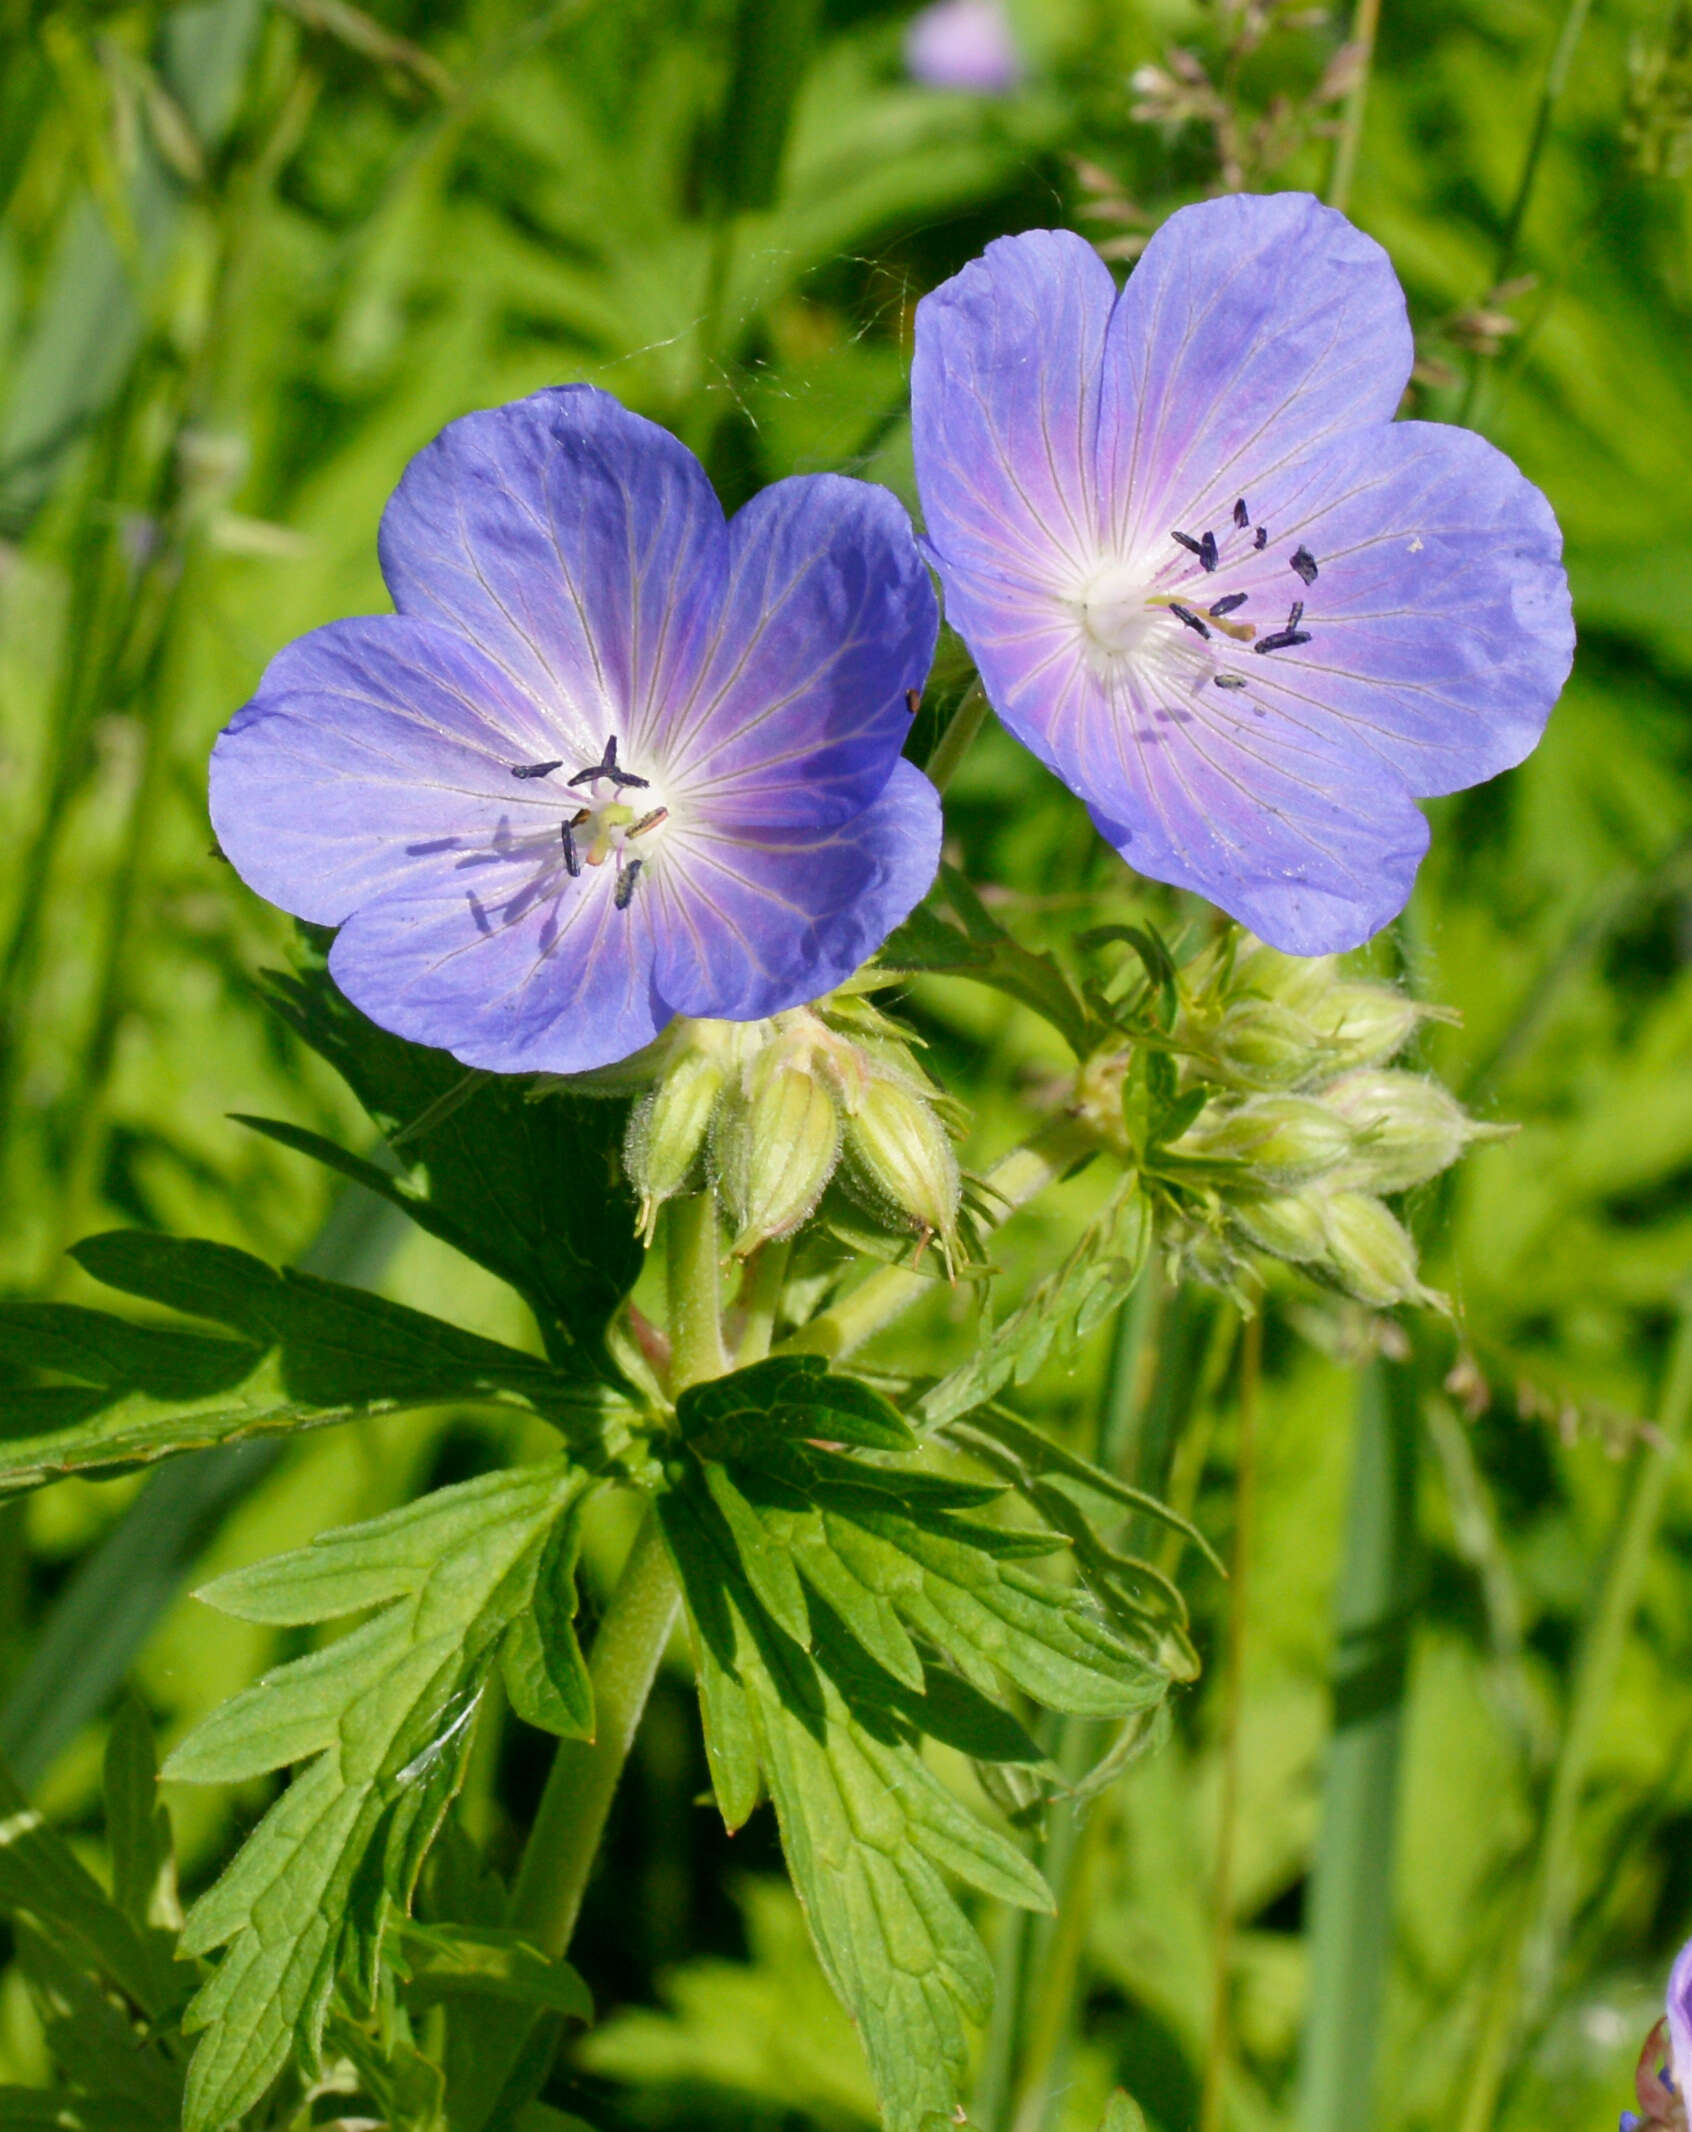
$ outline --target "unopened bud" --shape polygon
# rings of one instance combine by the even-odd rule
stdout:
[[[1307,1262],[1325,1257],[1329,1237],[1323,1201],[1318,1191],[1295,1194],[1278,1194],[1236,1201],[1229,1207],[1238,1228],[1253,1246],[1271,1256],[1294,1262]]]
[[[954,1235],[960,1201],[960,1174],[950,1139],[927,1099],[905,1078],[874,1073],[847,1121],[846,1142],[851,1175],[879,1207],[889,1207],[917,1229],[938,1235],[948,1245]]]
[[[649,1244],[663,1202],[689,1189],[726,1076],[725,1062],[718,1057],[691,1050],[675,1060],[659,1083],[633,1108],[623,1147],[626,1173],[641,1197],[640,1234]]]
[[[1448,1168],[1473,1138],[1494,1136],[1499,1129],[1476,1124],[1438,1082],[1405,1072],[1367,1068],[1347,1075],[1324,1090],[1324,1100],[1356,1130],[1353,1158],[1346,1166],[1346,1180],[1378,1195],[1408,1189]]]
[[[1415,1247],[1406,1230],[1379,1200],[1362,1192],[1342,1191],[1327,1195],[1324,1204],[1327,1238],[1326,1262],[1338,1282],[1358,1300],[1380,1310],[1406,1301],[1442,1306],[1445,1300],[1419,1283]]]
[[[1247,997],[1234,1001],[1223,1014],[1210,1040],[1211,1060],[1217,1079],[1251,1088],[1269,1090],[1290,1088],[1322,1069],[1330,1055],[1305,1016],[1274,1000]]]
[[[1246,1100],[1229,1109],[1213,1104],[1202,1112],[1192,1128],[1174,1145],[1173,1152],[1190,1157],[1235,1163],[1255,1171],[1264,1183],[1290,1187],[1311,1181],[1336,1167],[1352,1151],[1353,1133],[1348,1123],[1325,1104],[1308,1097],[1273,1095]]]
[[[1305,1009],[1316,1032],[1324,1039],[1334,1071],[1382,1064],[1400,1052],[1429,1011],[1388,985],[1359,982],[1337,982]]]
[[[1312,1008],[1335,983],[1336,960],[1335,956],[1297,957],[1272,948],[1245,935],[1233,966],[1233,989],[1254,991],[1300,1014],[1309,1015]]]
[[[742,1258],[764,1242],[790,1236],[813,1211],[837,1164],[840,1147],[840,1124],[834,1100],[826,1088],[802,1065],[790,1063],[774,1048],[753,1063],[748,1090],[731,1092],[719,1106],[713,1151],[720,1187],[738,1227],[731,1251]]]

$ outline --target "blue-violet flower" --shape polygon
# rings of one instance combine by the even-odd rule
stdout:
[[[1537,742],[1572,660],[1572,628],[1557,525],[1545,500],[1497,449],[1462,428],[1393,420],[1414,355],[1404,301],[1385,252],[1308,195],[1221,198],[1176,212],[1154,237],[1121,294],[1093,248],[1067,231],[1038,231],[1001,240],[918,306],[912,390],[916,471],[948,614],[974,655],[989,698],[1009,728],[1087,801],[1099,831],[1141,873],[1203,893],[1282,951],[1310,955],[1357,945],[1403,908],[1429,834],[1414,799],[1464,788],[1519,762]]]
[[[727,522],[701,466],[675,438],[592,387],[564,387],[454,422],[410,464],[382,519],[379,554],[397,614],[332,622],[287,647],[216,743],[210,809],[222,848],[251,887],[299,917],[339,928],[329,966],[346,995],[382,1026],[490,1070],[577,1072],[631,1055],[674,1016],[763,1018],[814,998],[851,975],[927,890],[939,858],[938,794],[900,755],[912,691],[925,680],[937,628],[934,595],[903,509],[887,490],[826,474],[778,481]]]
[[[1619,2132],[1688,2132],[1686,2096],[1692,2079],[1692,1942],[1680,1950],[1672,1969],[1666,1996],[1666,2011],[1647,2037],[1636,2066],[1635,2085],[1640,2110],[1622,2112]]]

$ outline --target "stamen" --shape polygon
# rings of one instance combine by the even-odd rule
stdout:
[[[1301,544],[1290,559],[1291,567],[1303,582],[1307,586],[1315,582],[1319,574],[1318,564],[1306,546]]]
[[[1202,638],[1209,638],[1211,632],[1202,619],[1189,608],[1174,602],[1169,602],[1169,611],[1185,625],[1195,631]]]
[[[513,766],[510,773],[513,777],[522,780],[544,778],[562,766],[562,759],[534,764]]]
[[[1244,530],[1249,523],[1249,513],[1245,499],[1243,497],[1236,500],[1233,510],[1233,521],[1236,528]]]
[[[1290,631],[1298,628],[1304,613],[1304,602],[1295,600],[1290,607],[1285,628]]]
[[[1207,611],[1212,618],[1221,618],[1231,613],[1247,602],[1248,595],[1242,592],[1225,596],[1209,607]]]
[[[1212,677],[1215,685],[1222,689],[1235,690],[1242,689],[1247,685],[1244,677],[1228,673],[1217,673]]]
[[[661,807],[653,810],[627,830],[627,837],[631,839],[639,836],[656,827],[668,818],[668,808]]]
[[[1266,547],[1268,539],[1268,529],[1260,524],[1256,529],[1253,544],[1254,551],[1260,552]]]
[[[573,787],[606,778],[619,788],[647,789],[650,781],[618,768],[617,762],[617,738],[613,735],[608,738],[603,757],[599,763],[574,774],[567,782]]]
[[[1207,530],[1201,538],[1200,560],[1205,572],[1213,572],[1218,568],[1219,560],[1218,545],[1213,531]]]
[[[642,870],[643,861],[635,859],[630,861],[619,871],[614,892],[614,908],[625,911],[629,906],[638,877]]]
[[[1171,537],[1185,549],[1202,559],[1204,552],[1203,543],[1187,533],[1172,529]]]
[[[579,877],[581,870],[581,860],[576,846],[571,823],[563,820],[560,824],[560,833],[565,867],[568,874],[572,879]]]
[[[1311,633],[1292,628],[1288,628],[1271,634],[1255,642],[1252,648],[1256,653],[1267,653],[1311,642]]]

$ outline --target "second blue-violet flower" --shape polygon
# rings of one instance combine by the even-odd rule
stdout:
[[[1284,952],[1314,954],[1356,946],[1403,908],[1429,834],[1415,800],[1473,785],[1519,762],[1537,742],[1572,661],[1572,627],[1557,524],[1543,497],[1493,445],[1461,428],[1393,419],[1414,358],[1404,300],[1385,252],[1308,195],[1221,198],[1178,211],[1158,230],[1120,294],[1099,255],[1074,233],[1042,230],[1004,239],[918,305],[912,387],[916,473],[948,615],[973,654],[990,701],[1012,731],[1086,800],[1099,831],[1140,873],[1202,893]]]
[[[903,509],[887,490],[826,474],[778,481],[727,521],[702,467],[679,441],[594,388],[567,386],[454,422],[411,463],[383,518],[379,555],[397,613],[330,623],[284,649],[215,746],[210,809],[222,848],[251,887],[300,918],[339,928],[329,967],[347,996],[381,1026],[490,1070],[576,1073],[630,1056],[676,1014],[750,1021],[817,998],[857,969],[927,890],[939,860],[939,796],[899,754],[938,629],[934,595]]]

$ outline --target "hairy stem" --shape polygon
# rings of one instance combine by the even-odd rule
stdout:
[[[1615,1684],[1671,1477],[1683,1446],[1692,1407],[1692,1309],[1683,1309],[1669,1363],[1656,1432],[1634,1445],[1605,1556],[1581,1633],[1567,1713],[1521,1911],[1506,1941],[1484,2019],[1459,2132],[1490,2132],[1517,2042],[1544,2005],[1565,1940],[1578,1892],[1577,1818],[1596,1747],[1613,1702]]]
[[[692,1384],[718,1377],[728,1368],[722,1337],[720,1279],[721,1246],[715,1191],[672,1200],[665,1209],[667,1263],[666,1267],[672,1396]]]
[[[852,1352],[934,1289],[933,1279],[903,1267],[885,1267],[780,1344],[782,1353],[817,1353],[834,1360]],[[1007,1154],[986,1174],[994,1193],[1004,1205],[1004,1218],[1097,1149],[1097,1141],[1076,1119],[1065,1116],[1053,1120],[1028,1142]]]

